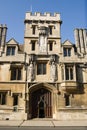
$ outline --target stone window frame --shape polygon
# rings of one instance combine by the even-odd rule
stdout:
[[[36,47],[36,40],[31,40],[31,51],[35,51]]]
[[[71,47],[63,47],[63,56],[66,57],[71,57]]]
[[[74,71],[73,65],[65,65],[65,80],[74,80],[74,72],[73,69]]]
[[[14,92],[12,93],[13,101],[13,106],[18,106],[19,104],[19,97],[22,98],[23,98],[23,94],[19,92],[17,93],[18,92]],[[16,100],[15,101],[15,99],[16,99]]]
[[[53,42],[55,42],[50,40],[48,43],[49,43],[49,51],[53,51]]]
[[[49,34],[52,35],[53,35],[53,26],[51,25],[49,25]]]
[[[71,106],[71,99],[70,94],[65,93],[64,95],[65,101],[65,105],[66,107]]]
[[[37,75],[46,75],[47,71],[47,62],[41,62],[41,61],[37,63]],[[38,65],[39,65],[39,66],[38,67]],[[45,69],[45,70],[44,71],[44,69]]]
[[[6,105],[7,99],[6,100],[7,94],[9,92],[5,91],[0,91],[0,105]]]
[[[35,35],[36,33],[36,25],[32,25],[32,34]]]
[[[65,63],[61,65],[61,77],[62,81],[76,81],[76,65],[71,63]],[[66,68],[70,69],[68,71],[68,76],[67,76],[66,69]],[[67,77],[66,79],[66,75]]]
[[[16,53],[16,46],[7,46],[6,52],[6,56],[14,56]],[[9,49],[9,50],[8,51],[8,49]]]
[[[11,65],[10,70],[11,71],[10,76],[10,80],[12,81],[15,80],[13,81],[18,80],[18,81],[22,80],[22,72],[23,66],[21,65]],[[19,78],[19,76],[20,76],[20,77]]]
[[[13,106],[17,106],[18,104],[18,98],[19,94],[15,93],[13,93]]]

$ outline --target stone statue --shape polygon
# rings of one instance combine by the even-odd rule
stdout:
[[[40,35],[39,40],[39,47],[40,53],[47,53],[47,36],[43,35]]]
[[[28,81],[30,81],[34,80],[34,69],[33,62],[31,60],[28,70]]]
[[[51,65],[51,70],[50,68],[51,73],[50,71],[51,76],[50,74],[51,78],[49,79],[52,79],[50,80],[54,82],[57,78],[57,70],[55,62],[53,61]]]

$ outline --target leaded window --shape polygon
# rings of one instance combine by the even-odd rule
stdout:
[[[0,92],[0,105],[5,105],[6,103],[6,94],[8,93],[4,92]]]
[[[65,66],[65,74],[66,80],[73,80],[74,76],[73,78],[73,66]]]
[[[37,66],[37,75],[42,75],[46,74],[46,63],[38,63]]]
[[[6,54],[7,56],[10,55],[15,55],[15,47],[9,47],[8,45]]]
[[[11,80],[21,80],[22,78],[22,72],[21,74],[22,68],[18,67],[17,68],[15,67],[11,67]]]
[[[18,94],[14,93],[13,96],[13,106],[18,105]]]
[[[63,53],[64,57],[68,56],[69,58],[71,55],[71,48],[63,48]]]
[[[35,41],[31,41],[31,47],[32,51],[35,51]]]

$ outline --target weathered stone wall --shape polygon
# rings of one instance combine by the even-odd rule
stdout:
[[[75,30],[75,35],[76,45],[74,45],[68,40],[67,40],[63,43],[61,43],[61,24],[62,22],[60,18],[60,14],[56,13],[52,16],[49,12],[42,15],[41,13],[30,14],[32,13],[28,12],[27,11],[25,19],[24,48],[24,52],[19,52],[19,46],[17,42],[13,39],[8,42],[6,43],[8,44],[3,43],[1,43],[5,45],[4,48],[1,48],[0,59],[0,92],[6,92],[6,104],[4,105],[0,105],[0,119],[11,119],[9,120],[15,119],[13,120],[20,119],[27,119],[28,114],[32,114],[33,113],[29,113],[29,109],[32,109],[32,105],[31,101],[29,101],[31,98],[31,93],[29,92],[33,92],[36,90],[44,87],[51,92],[52,97],[51,101],[53,106],[52,107],[52,117],[56,119],[62,120],[71,119],[87,119],[87,64],[86,62],[87,60],[86,35],[86,30],[82,29],[78,30],[79,29]],[[20,80],[11,80],[11,66],[13,65],[17,66],[21,66],[22,70],[22,79]],[[46,63],[46,74],[37,74],[37,65],[40,63]],[[66,67],[67,65],[72,68],[73,68],[73,78],[66,79]],[[6,54],[8,45],[9,46],[15,46],[15,55],[11,55],[7,56]],[[18,104],[17,106],[13,106],[13,94],[19,94],[18,97]],[[70,56],[68,51],[66,56],[64,56],[64,48],[71,49],[71,53]],[[32,50],[32,41],[35,41],[35,50]],[[49,50],[50,42],[52,42],[52,50]],[[35,28],[35,34],[32,34],[33,25]],[[67,99],[69,103],[66,104],[66,96],[67,94],[69,99]],[[50,34],[49,27],[52,27],[52,34]],[[40,34],[42,37],[41,42],[40,39]],[[1,25],[0,28],[0,32],[2,28],[2,26]],[[80,40],[80,44],[78,43],[78,39]],[[1,38],[3,34],[0,34]],[[45,50],[45,53],[43,53],[43,50]],[[69,77],[71,76],[69,71]],[[4,28],[5,30],[6,32],[6,28]],[[83,40],[84,38],[84,42],[83,44]],[[45,46],[43,45],[41,44],[45,44]],[[41,51],[40,53],[40,49],[41,47]],[[26,110],[27,114],[25,113]],[[62,71],[63,69],[64,73]],[[82,36],[83,33],[83,38]],[[5,41],[5,36],[4,39]],[[2,52],[3,49],[3,54]]]

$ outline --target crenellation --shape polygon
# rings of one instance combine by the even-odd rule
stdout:
[[[30,12],[26,12],[26,14],[28,14],[30,16],[44,16],[48,17],[46,16],[53,17],[57,17],[58,16],[59,18],[60,13],[56,13],[56,12],[53,14],[49,12],[43,12],[45,13],[37,12],[34,13]]]
[[[3,28],[7,28],[7,25],[5,24],[4,23]]]
[[[34,15],[34,16],[38,16],[36,17],[41,16],[43,15],[39,12],[35,12]]]
[[[48,12],[46,12],[45,11],[44,16],[49,16],[47,17],[52,16],[52,14]]]
[[[31,12],[27,12],[26,15],[25,20],[42,20],[51,21],[49,20],[55,21],[59,21],[60,19],[60,14],[59,13],[55,13],[52,15],[51,13],[45,12],[43,15],[39,12],[35,12],[33,15]]]
[[[3,24],[0,24],[0,28],[4,27],[3,26]]]
[[[5,24],[0,24],[0,28],[7,28],[7,25]]]

